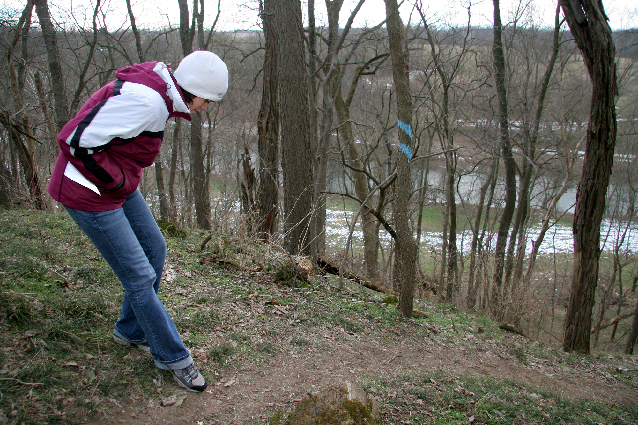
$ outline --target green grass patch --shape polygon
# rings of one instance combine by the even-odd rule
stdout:
[[[214,362],[220,365],[225,365],[228,361],[230,356],[234,354],[238,351],[236,346],[229,342],[221,342],[210,347],[207,354],[209,358]]]
[[[364,388],[382,400],[382,410],[386,412],[401,411],[409,411],[412,423],[441,425],[465,423],[492,424],[563,424],[567,423],[592,424],[604,423],[629,424],[638,422],[638,406],[630,405],[621,406],[575,400],[568,400],[552,392],[533,388],[509,381],[490,378],[477,378],[456,376],[441,372],[435,373],[409,373],[392,380],[369,380]]]

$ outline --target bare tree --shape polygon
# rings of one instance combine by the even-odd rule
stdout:
[[[69,119],[69,110],[64,82],[65,81],[60,59],[60,55],[57,42],[57,37],[55,29],[51,21],[48,7],[47,0],[34,0],[36,10],[47,49],[48,63],[51,76],[51,81],[56,82],[51,86],[54,94],[55,105],[56,121],[58,132],[64,126]]]
[[[561,6],[573,36],[581,52],[593,86],[585,155],[581,179],[579,187],[573,227],[574,237],[574,254],[573,271],[569,302],[566,316],[563,350],[587,354],[590,350],[592,311],[595,300],[600,252],[600,227],[605,208],[605,198],[613,163],[613,159],[617,130],[615,100],[618,93],[615,57],[615,48],[611,30],[601,2],[596,0],[561,0]]]
[[[169,169],[168,194],[169,206],[169,221],[175,221],[177,217],[175,190],[175,181],[177,173],[179,147],[182,145],[179,142],[179,138],[182,121],[181,119],[176,119],[174,128],[172,133],[170,162]]]
[[[529,49],[525,59],[525,65],[522,70],[525,74],[522,86],[521,102],[523,110],[521,151],[522,155],[522,165],[518,167],[519,175],[518,203],[509,241],[505,266],[505,291],[514,294],[522,277],[527,243],[526,238],[530,215],[531,197],[534,187],[533,177],[538,169],[536,152],[538,142],[541,137],[541,124],[550,84],[560,47],[560,31],[561,25],[560,8],[557,4],[549,59],[546,64],[544,72],[538,84],[532,83],[538,80],[537,76],[532,78],[532,74],[536,75],[539,61],[534,59]],[[518,305],[507,306],[517,320],[521,313],[517,311]],[[532,42],[532,35],[529,30],[525,42]]]
[[[321,142],[319,134],[319,125],[318,121],[319,117],[319,89],[320,75],[318,71],[321,66],[317,43],[319,36],[316,26],[315,0],[308,0],[307,5],[308,26],[307,31],[308,64],[309,84],[310,119],[311,149],[312,166],[315,171],[314,174],[315,183],[313,197],[313,203],[316,207],[314,214],[314,229],[317,254],[318,257],[324,255],[326,241],[325,237],[326,215],[325,192],[325,168],[322,169],[321,161],[328,161],[318,153],[318,149]]]
[[[131,25],[131,29],[134,35],[135,40],[135,44],[138,58],[141,63],[146,61],[145,57],[145,53],[142,47],[141,36],[138,28],[137,27],[135,18],[132,9],[131,4],[131,0],[126,0],[126,3]]]
[[[458,169],[457,168],[458,157],[455,145],[455,137],[459,130],[458,116],[469,92],[474,89],[473,85],[481,85],[472,79],[468,81],[459,81],[465,64],[471,53],[470,47],[472,41],[469,11],[467,27],[440,31],[445,39],[437,40],[438,33],[429,25],[423,12],[421,4],[417,2],[416,7],[419,13],[426,35],[426,40],[429,46],[434,73],[423,72],[425,83],[429,90],[428,96],[433,118],[433,126],[445,155],[446,179],[444,191],[446,197],[444,222],[441,275],[440,283],[445,289],[442,295],[451,302],[460,288],[459,263],[459,254],[457,246],[457,199],[456,190]]]
[[[257,121],[258,129],[259,177],[258,203],[259,219],[259,233],[262,238],[266,239],[275,232],[278,207],[279,172],[278,167],[278,150],[279,122],[277,86],[277,59],[273,7],[273,0],[264,0],[260,3],[265,43],[265,52],[263,70],[261,105]]]
[[[14,100],[17,111],[13,116],[7,111],[0,112],[0,121],[7,131],[11,144],[14,148],[34,205],[38,209],[43,209],[47,206],[44,200],[35,158],[34,133],[23,103],[18,74],[14,65],[13,53],[21,35],[29,34],[23,31],[24,26],[29,26],[33,7],[33,3],[28,1],[15,29],[15,34],[6,53],[9,71],[9,77]],[[23,140],[23,136],[27,138],[27,144]]]
[[[86,84],[86,75],[93,61],[94,54],[98,40],[99,31],[98,30],[97,20],[100,7],[100,0],[97,0],[94,10],[92,21],[92,38],[89,44],[89,50],[84,59],[84,63],[81,70],[78,83],[71,104],[70,111],[75,112],[80,104],[82,92],[83,92]]]
[[[18,89],[21,93],[24,89],[27,71],[27,65],[29,57],[29,32],[31,25],[34,5],[33,0],[28,0],[20,20],[24,21],[20,32],[16,34],[16,42],[18,34],[22,45],[22,60],[18,61],[17,66],[17,71]]]
[[[278,67],[278,86],[281,126],[282,160],[284,199],[284,241],[286,250],[292,254],[302,253],[310,254],[312,250],[311,246],[314,242],[314,232],[311,223],[313,191],[313,176],[311,152],[310,116],[309,107],[309,88],[304,49],[301,4],[299,0],[274,0],[273,5],[274,19],[277,44],[277,63],[286,65]]]
[[[378,67],[390,56],[386,53],[375,56],[357,67],[355,74],[351,82],[345,98],[342,91],[341,77],[337,85],[334,103],[338,121],[338,133],[341,140],[345,143],[348,160],[347,166],[352,170],[355,190],[357,199],[360,203],[364,203],[362,216],[362,227],[364,242],[364,260],[367,276],[371,279],[376,279],[378,274],[379,223],[373,212],[375,208],[370,198],[370,191],[368,185],[368,177],[365,171],[367,167],[364,155],[357,149],[350,110],[359,80],[366,75],[373,75]],[[375,209],[380,212],[383,206],[379,204]],[[343,72],[345,67],[341,67]]]
[[[403,25],[396,0],[385,0],[386,10],[386,21],[394,81],[397,93],[397,113],[399,132],[399,149],[397,155],[397,177],[394,188],[394,217],[396,228],[396,253],[394,267],[394,280],[400,289],[399,304],[399,310],[404,317],[412,317],[413,301],[416,278],[416,256],[417,250],[409,215],[409,203],[411,192],[410,160],[412,156],[412,102],[409,85],[406,41]]]
[[[197,226],[202,229],[211,229],[211,210],[210,203],[209,184],[204,164],[205,162],[202,140],[202,120],[201,111],[191,115],[190,153],[191,173],[196,214]],[[185,56],[192,51],[192,45],[196,30],[201,34],[203,31],[203,10],[204,0],[194,0],[193,5],[193,21],[191,27],[189,27],[189,15],[188,6],[185,0],[178,0],[180,8],[180,38],[182,42],[182,50]],[[202,34],[198,41],[205,44]],[[199,49],[204,49],[208,46],[200,45]],[[202,13],[197,12],[201,6]]]
[[[503,27],[500,14],[500,0],[493,0],[494,8],[494,38],[492,50],[493,54],[495,83],[498,101],[499,140],[502,158],[505,166],[505,202],[499,223],[495,252],[495,265],[493,277],[494,284],[492,294],[492,309],[497,317],[501,317],[503,313],[502,297],[503,297],[502,289],[505,255],[509,228],[513,217],[516,204],[516,165],[513,155],[509,131],[509,121],[506,80],[505,56],[502,39]]]

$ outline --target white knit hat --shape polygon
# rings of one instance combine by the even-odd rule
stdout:
[[[174,76],[178,84],[193,95],[207,100],[220,101],[228,89],[228,70],[226,64],[215,54],[209,51],[194,51],[182,59],[178,67],[174,72]]]

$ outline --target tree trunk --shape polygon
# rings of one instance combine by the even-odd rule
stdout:
[[[315,228],[317,256],[321,257],[325,252],[326,197],[325,195],[326,167],[320,170],[319,165],[321,161],[327,162],[327,158],[319,152],[319,127],[318,120],[319,115],[318,111],[319,107],[318,103],[319,77],[318,69],[320,58],[319,60],[317,49],[317,38],[315,4],[315,0],[308,0],[307,4],[308,18],[307,40],[308,46],[308,60],[309,90],[311,149],[312,164],[313,170],[317,170],[315,173],[315,185],[313,197],[313,202],[316,206],[314,229]],[[323,181],[323,185],[319,184]]]
[[[325,236],[326,206],[325,199],[327,170],[328,166],[328,151],[332,135],[335,109],[335,101],[336,93],[340,90],[339,65],[338,59],[342,44],[351,26],[353,20],[364,1],[360,0],[355,8],[340,35],[339,30],[339,18],[343,0],[325,0],[328,17],[328,29],[327,52],[323,67],[324,75],[322,82],[322,123],[313,158],[315,167],[315,182],[313,203],[315,211],[315,229],[318,236],[318,251],[322,253],[325,249]]]
[[[587,130],[587,139],[581,179],[579,186],[573,227],[574,237],[574,254],[573,271],[569,302],[565,321],[564,350],[587,354],[590,350],[590,342],[592,314],[598,277],[598,268],[600,253],[600,227],[605,208],[605,199],[612,167],[617,132],[615,98],[618,93],[615,60],[615,48],[610,27],[600,1],[594,0],[582,0],[578,3],[567,0],[561,0],[561,7],[577,44],[583,55],[583,59],[588,70],[592,84],[592,95],[590,109],[590,119]]]
[[[423,214],[425,206],[427,191],[429,184],[430,160],[429,154],[431,154],[434,140],[434,132],[425,130],[427,131],[427,141],[425,151],[425,155],[428,156],[421,168],[421,174],[419,180],[419,191],[417,227],[416,230],[417,234],[416,238],[417,248],[417,262],[419,258],[420,243],[423,229],[422,228]],[[421,139],[423,142],[423,137]]]
[[[31,27],[34,4],[33,0],[27,0],[23,13],[19,21],[23,22],[22,24],[18,24],[18,29],[21,25],[21,30],[17,32],[15,41],[17,42],[18,34],[22,45],[22,60],[18,61],[17,68],[18,87],[21,94],[24,89],[26,77],[27,65],[29,62],[29,32]],[[15,47],[15,43],[12,43],[12,51]]]
[[[209,189],[209,185],[206,176],[206,171],[204,165],[204,156],[202,142],[202,137],[201,112],[192,114],[191,123],[190,148],[191,148],[190,156],[191,160],[191,177],[193,182],[194,198],[196,213],[197,228],[209,230],[211,227],[211,213]]]
[[[616,240],[614,244],[614,255],[613,253],[614,269],[613,278],[610,285],[613,285],[617,275],[619,299],[617,305],[617,315],[620,315],[623,308],[625,300],[623,284],[623,278],[622,274],[623,270],[623,265],[621,261],[621,252],[627,236],[630,231],[629,226],[633,222],[634,215],[635,195],[633,191],[631,191],[627,198],[629,205],[627,213],[623,220],[627,220],[622,234],[619,240]],[[609,340],[614,341],[618,327],[618,323],[614,323]]]
[[[565,154],[567,166],[567,174],[561,187],[553,198],[542,221],[539,233],[532,245],[532,251],[530,255],[527,269],[523,281],[525,286],[528,286],[531,281],[533,272],[541,245],[544,239],[546,233],[550,227],[550,219],[559,201],[569,188],[572,177],[573,168],[577,157],[568,153],[566,148]],[[577,151],[580,147],[580,142],[574,150]]]
[[[263,83],[261,105],[258,117],[259,184],[258,199],[259,221],[259,232],[264,241],[276,231],[276,220],[278,208],[278,192],[279,182],[278,159],[279,111],[277,92],[277,61],[273,9],[273,0],[264,0],[261,15],[265,40],[265,53],[263,71]]]
[[[449,212],[450,208],[447,199],[447,191],[446,194],[446,200],[442,216],[441,248],[440,258],[441,260],[441,265],[438,277],[438,285],[437,292],[440,294],[446,294],[446,274],[448,257],[449,239]],[[446,183],[443,187],[447,187],[447,172],[445,178]]]
[[[481,187],[480,192],[479,201],[476,207],[477,211],[472,230],[472,237],[470,255],[469,275],[468,280],[467,308],[471,309],[475,308],[478,295],[478,279],[476,270],[477,268],[477,259],[479,255],[479,248],[482,244],[482,233],[480,227],[483,213],[486,208],[486,199],[489,188],[493,186],[492,182],[496,179],[496,172],[498,165],[497,155],[495,155],[485,181]]]
[[[36,85],[40,107],[45,118],[49,140],[53,149],[58,154],[61,148],[57,142],[57,132],[56,130],[48,108],[46,95],[41,75],[38,71],[34,73],[34,78]]]
[[[456,188],[456,169],[457,157],[456,152],[452,151],[445,152],[446,158],[446,191],[447,209],[448,237],[447,250],[448,256],[447,261],[446,288],[446,299],[452,301],[458,289],[458,260],[457,237],[457,229]],[[446,92],[444,100],[445,115],[444,122],[446,127],[445,150],[454,149],[453,138],[449,131],[447,113],[448,96]]]
[[[18,159],[29,191],[35,208],[43,211],[46,207],[40,185],[40,180],[33,163],[32,157],[27,148],[21,139],[20,134],[25,130],[17,127],[12,123],[8,112],[0,114],[0,121],[3,125],[8,133],[11,140],[16,149],[18,155]]]
[[[632,326],[629,334],[627,340],[624,352],[629,355],[633,355],[633,349],[636,344],[638,337],[638,301],[637,301],[634,309]]]
[[[505,203],[499,224],[495,253],[495,267],[493,275],[492,302],[492,310],[497,318],[501,318],[503,311],[503,291],[502,287],[505,255],[509,229],[516,205],[516,166],[513,156],[509,132],[509,124],[506,79],[505,59],[502,41],[502,27],[499,0],[493,0],[494,8],[494,34],[493,53],[495,77],[495,83],[498,100],[499,139],[505,168]]]
[[[379,235],[376,217],[371,213],[371,200],[366,201],[369,197],[370,193],[367,181],[367,177],[363,171],[353,171],[353,177],[357,199],[361,202],[366,202],[361,219],[364,243],[364,262],[368,278],[374,280],[378,278],[378,260]],[[349,113],[349,106],[344,100],[340,89],[335,96],[335,107],[338,119],[339,134],[345,145],[349,160],[353,168],[357,170],[364,170],[364,165],[357,150],[352,130],[352,125]]]
[[[277,63],[286,65],[278,67],[278,89],[281,120],[282,160],[284,195],[284,246],[290,254],[310,254],[313,250],[310,245],[314,243],[314,231],[311,221],[314,177],[312,167],[311,145],[308,77],[306,68],[301,8],[300,0],[274,0],[274,19],[277,44]]]
[[[178,0],[178,2],[180,13],[180,31],[179,31],[182,50],[184,56],[188,55],[192,50],[192,39],[190,33],[190,26],[188,5],[187,0]]]
[[[605,316],[607,305],[607,301],[609,298],[609,294],[613,286],[613,280],[610,285],[604,289],[603,294],[599,300],[598,317],[598,321],[592,329],[593,341],[593,346],[597,347],[600,328]]]
[[[179,137],[182,119],[177,118],[175,121],[175,127],[172,135],[171,154],[168,187],[169,211],[170,222],[175,222],[177,218],[177,214],[175,196],[174,190],[176,174],[177,174],[177,168],[179,145]]]
[[[159,201],[160,211],[160,219],[166,221],[170,221],[170,212],[164,183],[163,168],[160,154],[159,153],[154,163],[156,182],[157,188]]]
[[[388,58],[389,54],[385,53],[373,57],[366,62],[358,66],[350,83],[349,89],[344,90],[342,77],[346,67],[341,67],[337,79],[338,87],[335,88],[334,103],[337,116],[337,125],[339,138],[343,141],[348,160],[346,167],[351,169],[354,182],[356,198],[366,206],[362,209],[361,221],[364,243],[364,262],[368,278],[377,279],[379,272],[379,226],[381,222],[375,215],[373,211],[373,204],[367,177],[365,171],[370,165],[362,160],[361,153],[357,148],[353,131],[350,109],[360,80],[363,75],[373,75],[378,67]],[[382,194],[385,189],[381,189],[380,195],[376,198],[379,202],[379,209],[383,208]],[[347,91],[346,99],[342,94]]]
[[[413,301],[416,277],[416,256],[417,250],[409,217],[409,203],[411,192],[410,162],[412,149],[412,101],[409,87],[406,39],[396,0],[385,0],[386,10],[386,23],[387,27],[394,82],[397,94],[397,112],[399,132],[399,151],[394,155],[397,159],[397,178],[395,184],[394,216],[396,229],[396,253],[394,267],[394,284],[400,288],[399,305],[399,312],[406,317],[412,317]]]
[[[240,193],[241,205],[242,207],[241,212],[244,218],[247,230],[251,235],[254,230],[254,223],[255,201],[254,197],[255,185],[255,174],[251,162],[251,156],[247,147],[244,147],[244,151],[240,156],[237,169],[238,177],[238,185]]]
[[[193,183],[193,192],[196,214],[196,219],[197,227],[201,229],[211,229],[211,216],[209,186],[206,176],[202,138],[201,111],[191,115],[190,150],[191,179]],[[185,0],[178,0],[180,11],[180,37],[184,56],[188,55],[192,50],[192,43],[194,38],[195,26],[195,21],[198,16],[196,7],[193,13],[193,26],[189,28],[189,16],[188,5]],[[187,198],[184,202],[190,202]]]
[[[483,203],[485,210],[485,217],[483,227],[481,230],[480,241],[478,246],[479,264],[479,275],[483,284],[483,288],[480,309],[486,312],[489,308],[490,294],[493,275],[488,277],[489,272],[488,261],[489,246],[484,247],[483,242],[488,234],[493,232],[491,225],[491,214],[493,210],[495,193],[499,175],[498,168],[500,160],[499,149],[496,145],[494,151],[494,157],[492,161],[492,173],[490,176],[490,182],[488,190],[487,200]],[[487,239],[491,239],[490,235]]]
[[[33,130],[29,122],[29,118],[25,111],[21,93],[18,73],[14,65],[13,56],[14,49],[21,35],[26,34],[23,30],[25,25],[29,25],[31,16],[32,4],[28,3],[23,11],[17,26],[15,35],[11,41],[10,47],[7,51],[7,57],[10,83],[17,111],[13,116],[10,116],[9,111],[5,111],[0,115],[0,119],[6,129],[14,147],[20,164],[24,174],[25,180],[35,208],[45,210],[46,206],[40,185],[40,179],[37,172],[37,167],[35,161],[35,150]],[[24,134],[27,138],[27,145],[22,141],[21,134]],[[15,169],[17,177],[17,172],[18,168],[16,163]]]
[[[100,9],[100,0],[97,0],[94,10],[92,21],[93,35],[91,42],[89,44],[89,52],[84,58],[84,64],[80,73],[77,86],[71,103],[70,111],[75,112],[79,106],[86,83],[86,75],[93,61],[94,54],[98,40],[98,36],[99,32],[97,22],[98,16]]]
[[[521,194],[518,208],[517,221],[522,223],[517,236],[518,241],[514,274],[512,284],[512,291],[516,291],[516,286],[522,281],[524,260],[525,260],[526,246],[525,236],[529,221],[530,197],[533,190],[532,180],[534,165],[531,161],[535,160],[536,145],[538,140],[541,120],[545,105],[545,100],[560,47],[561,33],[560,6],[557,4],[556,8],[552,47],[550,59],[540,84],[540,88],[532,122],[528,129],[524,134],[527,149],[525,153],[527,158],[524,163],[522,180],[521,185]]]
[[[182,183],[182,197],[181,222],[187,226],[192,226],[192,204],[190,195],[191,189],[191,180],[192,172],[189,170],[187,174],[184,155],[183,145],[179,142],[178,147],[178,154],[180,161],[180,171]]]
[[[48,61],[55,103],[56,123],[58,132],[66,124],[69,119],[69,111],[64,82],[64,77],[61,65],[55,30],[51,21],[48,7],[47,0],[34,0],[35,5],[47,51]]]

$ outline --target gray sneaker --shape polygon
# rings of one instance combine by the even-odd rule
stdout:
[[[147,341],[145,341],[138,343],[130,342],[122,338],[115,334],[113,334],[113,338],[115,342],[121,345],[128,346],[133,346],[138,348],[148,353],[150,353],[150,347]]]
[[[183,387],[191,391],[198,392],[202,392],[207,388],[207,383],[204,377],[198,371],[193,364],[192,364],[187,367],[183,369],[173,370],[170,371],[175,378],[178,383]]]

